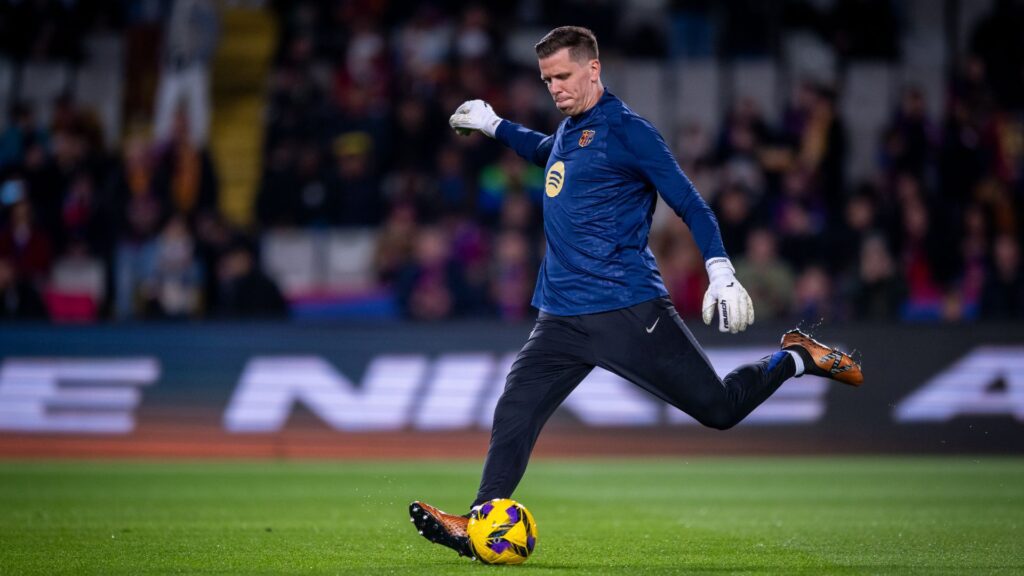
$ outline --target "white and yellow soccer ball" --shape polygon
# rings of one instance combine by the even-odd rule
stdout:
[[[467,529],[471,549],[475,557],[485,564],[519,564],[525,562],[535,549],[537,541],[537,525],[531,513],[522,504],[510,499],[493,499],[474,508],[471,512]]]

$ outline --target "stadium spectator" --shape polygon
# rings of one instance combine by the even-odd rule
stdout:
[[[156,196],[167,201],[174,213],[184,216],[192,221],[199,212],[218,209],[219,185],[211,156],[207,148],[197,145],[194,139],[190,137],[192,127],[187,110],[181,107],[175,117],[172,132],[167,140],[157,142],[160,147],[154,168],[153,183]]]
[[[462,277],[464,281],[462,313],[469,315],[492,315],[493,306],[488,293],[490,288],[492,251],[491,238],[482,225],[465,212],[452,212],[443,219],[443,225],[449,234],[452,259],[462,271]]]
[[[926,174],[934,147],[935,131],[927,114],[925,98],[923,93],[917,86],[905,90],[902,96],[900,105],[884,134],[882,156],[883,170],[889,174],[908,173],[919,179],[923,179]]]
[[[533,74],[520,73],[512,77],[509,82],[505,105],[508,111],[507,116],[517,122],[528,123],[536,125],[546,124],[548,110],[538,103],[544,101],[538,99],[538,86]]]
[[[64,180],[53,158],[46,148],[46,141],[40,138],[31,138],[27,143],[21,164],[12,170],[12,174],[22,178],[29,199],[41,227],[53,236],[61,235]]]
[[[795,86],[782,114],[780,125],[781,136],[785,142],[795,147],[799,143],[806,128],[810,122],[810,118],[817,98],[818,85],[809,78],[803,78]]]
[[[793,307],[794,275],[789,265],[778,257],[776,236],[766,227],[750,231],[744,256],[736,261],[736,274],[741,277],[752,299],[757,303],[757,318],[767,320],[785,318]]]
[[[712,161],[712,144],[708,132],[701,124],[692,121],[686,123],[677,131],[673,151],[679,161],[680,165],[695,183],[699,190],[704,190],[697,182],[699,172]]]
[[[283,57],[280,65],[271,74],[268,101],[266,136],[267,149],[271,149],[284,139],[295,139],[304,141],[318,137],[329,116],[329,104],[326,90],[313,76],[311,57],[312,42],[309,38],[296,37]]]
[[[878,233],[871,233],[863,238],[859,250],[859,265],[856,276],[852,279],[849,294],[852,301],[853,311],[852,319],[859,321],[882,321],[897,317],[906,296],[906,287],[891,255],[885,237]]]
[[[331,197],[330,206],[334,209],[330,216],[330,224],[338,226],[364,226],[379,225],[381,218],[382,208],[379,193],[379,183],[375,176],[372,160],[374,156],[373,141],[369,134],[362,132],[344,133],[336,139],[333,146],[334,158],[333,172],[327,177],[327,195]]]
[[[455,56],[460,60],[472,60],[481,61],[492,55],[492,43],[490,28],[490,15],[485,7],[480,4],[471,4],[462,13],[460,23],[454,33],[454,48]]]
[[[8,121],[6,127],[0,134],[0,172],[20,163],[25,152],[33,142],[45,146],[48,140],[48,133],[38,122],[32,106],[26,102],[17,102],[12,104],[8,113]]]
[[[181,319],[197,316],[200,312],[203,281],[203,271],[195,254],[195,243],[184,218],[179,215],[172,218],[165,226],[155,241],[154,250],[155,254],[141,284],[142,313],[148,318]]]
[[[329,225],[331,216],[338,212],[336,196],[331,194],[327,184],[327,172],[324,166],[324,152],[313,142],[303,142],[298,151],[294,176],[281,191],[281,193],[294,195],[297,206],[297,224],[306,227],[325,227]]]
[[[359,134],[368,141],[363,147],[377,156],[387,156],[383,151],[388,150],[388,123],[383,111],[379,109],[379,103],[375,103],[374,97],[367,88],[360,86],[354,86],[345,92],[334,117],[325,120],[327,138],[332,142],[351,134]],[[414,146],[417,142],[411,142]]]
[[[696,244],[689,235],[681,232],[681,221],[676,219],[669,232],[651,236],[652,249],[657,249],[662,256],[659,261],[663,278],[677,312],[685,319],[700,318],[704,294],[709,286],[700,252]]]
[[[235,241],[236,231],[232,229],[221,215],[215,211],[208,211],[198,215],[195,227],[196,253],[203,271],[203,286],[202,295],[204,311],[216,311],[220,305],[220,278],[217,272],[220,261],[229,250],[239,244],[243,244],[242,248],[251,248],[243,243]]]
[[[183,106],[188,110],[189,129],[187,133],[190,144],[198,148],[204,147],[208,141],[210,118],[210,62],[216,49],[219,33],[219,23],[217,9],[212,0],[174,0],[165,30],[161,73],[157,90],[154,118],[155,137],[159,141],[168,140],[176,130],[175,123],[179,108]]]
[[[813,264],[804,269],[795,280],[794,287],[794,311],[801,320],[813,322],[823,320],[833,320],[837,317],[833,297],[832,282],[824,267],[817,264]]]
[[[446,145],[441,147],[437,155],[437,172],[439,192],[443,211],[451,213],[461,213],[471,210],[471,198],[472,188],[464,167],[464,161],[457,148],[451,145]]]
[[[973,194],[977,183],[986,175],[988,152],[984,137],[987,120],[987,112],[992,98],[985,79],[983,66],[977,58],[968,58],[952,82],[951,92],[948,96],[949,109],[945,118],[939,166],[940,183],[943,199],[957,209],[965,205]]]
[[[98,198],[97,186],[92,175],[83,171],[74,175],[64,195],[61,217],[65,248],[68,243],[79,243],[79,248],[84,249],[93,254],[107,254],[109,227],[106,217],[105,209],[101,205],[102,199]]]
[[[827,254],[859,254],[865,237],[884,225],[880,220],[875,188],[870,183],[863,183],[845,204],[843,220],[827,229],[826,234]],[[831,258],[823,262],[831,274],[837,276],[847,276],[858,267],[857,259],[845,258]]]
[[[444,63],[449,53],[453,31],[446,19],[433,3],[419,4],[409,21],[398,27],[394,39],[397,63],[404,76],[399,83],[410,85],[414,94],[421,91],[432,92],[433,87],[444,75]]]
[[[1024,269],[1021,264],[1021,248],[1018,240],[1009,234],[1002,234],[995,240],[992,267],[985,281],[981,297],[981,315],[987,319],[1003,321],[1017,319],[1024,319]]]
[[[410,168],[422,171],[430,170],[433,165],[433,157],[423,152],[430,150],[442,138],[439,130],[430,119],[431,115],[423,102],[416,98],[408,97],[400,100],[396,106],[394,127],[389,140],[395,144],[388,168],[394,170]]]
[[[294,187],[296,159],[300,152],[299,142],[293,138],[283,138],[269,147],[269,151],[264,159],[261,179],[254,208],[256,220],[265,231],[281,227],[293,227],[299,225],[299,198]]]
[[[954,282],[955,298],[958,303],[961,319],[973,319],[978,316],[981,296],[989,261],[989,236],[984,212],[979,205],[973,204],[963,214],[963,235],[959,243],[960,261],[955,265],[959,272]]]
[[[508,199],[518,195],[529,200],[538,206],[541,200],[540,196],[543,192],[543,170],[536,166],[524,166],[513,150],[504,150],[496,162],[486,166],[480,171],[476,204],[477,217],[484,223],[492,225],[497,221]]]
[[[821,250],[824,244],[817,240],[826,228],[827,216],[825,204],[812,188],[812,173],[794,166],[785,174],[781,196],[775,200],[773,208],[773,218],[774,228],[778,233],[779,252],[786,261],[796,268],[802,268],[811,262],[822,259]]]
[[[95,191],[110,169],[104,148],[100,130],[94,119],[73,108],[66,112],[62,122],[54,124],[52,144],[53,148],[53,166],[49,165],[44,159],[33,160],[32,165],[44,171],[40,176],[48,183],[45,197],[32,191],[34,201],[41,207],[45,205],[47,212],[40,215],[40,222],[47,226],[56,226],[49,229],[54,240],[56,252],[61,252],[74,234],[89,229],[92,235],[90,242],[96,241],[92,248],[98,251],[106,250],[106,243],[103,237],[106,232],[106,224],[102,222],[106,210],[94,196]]]
[[[764,176],[759,157],[762,144],[769,138],[769,130],[762,112],[754,100],[750,98],[741,98],[727,115],[718,139],[716,157],[724,172],[723,177],[727,184],[743,186],[758,196],[764,191]],[[713,192],[707,192],[713,200]]]
[[[9,256],[0,256],[0,321],[21,320],[44,320],[47,316],[47,312],[40,294],[32,283],[18,276],[14,263]]]
[[[398,273],[395,286],[397,300],[404,316],[414,320],[440,320],[454,317],[464,312],[467,306],[467,287],[463,269],[452,257],[449,239],[445,231],[437,227],[426,227],[417,232],[412,259]]]
[[[347,95],[356,95],[372,114],[379,117],[385,113],[387,104],[390,100],[391,82],[387,45],[382,32],[369,15],[356,15],[351,18],[346,49],[340,66],[336,68],[333,81],[335,98],[344,108]]]
[[[541,239],[541,207],[524,193],[514,193],[505,197],[500,217],[499,226],[501,230],[514,230],[525,235],[532,241]]]
[[[24,196],[23,185],[20,181],[8,181],[4,186],[22,189],[10,192],[4,191],[14,199],[14,204],[9,208],[8,222],[0,228],[0,257],[9,259],[17,277],[42,288],[49,276],[53,258],[53,241],[51,235],[36,222],[32,206]]]
[[[401,269],[411,257],[415,238],[417,232],[415,210],[411,204],[398,204],[392,208],[380,231],[374,257],[374,265],[378,279],[384,286],[392,286],[396,280]]]
[[[728,185],[718,196],[714,205],[715,211],[719,222],[723,243],[730,251],[738,257],[742,257],[746,253],[748,236],[754,223],[754,216],[752,194],[741,185]]]
[[[908,298],[902,316],[905,320],[938,320],[942,318],[945,293],[944,287],[939,279],[938,253],[941,249],[931,226],[931,215],[921,199],[909,198],[902,207],[902,273],[907,280]]]
[[[240,319],[263,318],[282,318],[288,315],[288,306],[275,282],[258,267],[252,250],[246,242],[238,241],[229,247],[219,260],[217,270],[219,288],[216,306],[212,310],[212,315],[222,318]]]
[[[94,322],[107,306],[106,291],[106,265],[101,259],[95,256],[86,242],[80,239],[72,239],[61,257],[55,261],[46,295],[51,317],[55,322]]]
[[[832,89],[820,86],[814,93],[806,122],[801,133],[798,154],[798,163],[811,179],[808,185],[813,187],[812,195],[817,199],[824,201],[829,221],[837,220],[845,199],[843,192],[845,188],[845,159],[847,152],[847,139],[845,125],[837,111],[837,93]]]
[[[382,184],[382,192],[386,201],[391,205],[407,205],[412,208],[417,222],[428,224],[436,223],[441,216],[440,211],[441,205],[436,183],[431,174],[409,168],[389,173],[385,178]]]
[[[496,240],[490,286],[491,297],[496,306],[499,319],[511,321],[525,320],[532,314],[530,304],[534,287],[536,266],[531,256],[530,242],[526,235],[514,229],[508,229],[499,233]]]
[[[154,183],[154,170],[155,156],[146,138],[137,134],[128,137],[123,145],[121,157],[110,175],[105,196],[112,203],[109,207],[115,235],[113,254],[113,290],[114,294],[113,317],[121,321],[136,316],[138,288],[146,271],[155,257],[155,239],[165,219],[169,216],[170,208],[166,200],[157,196]]]

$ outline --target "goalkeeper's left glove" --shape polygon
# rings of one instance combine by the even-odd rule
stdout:
[[[719,313],[719,328],[720,332],[738,333],[754,322],[754,312],[752,302],[747,292],[740,284],[735,276],[735,271],[728,258],[719,257],[710,259],[706,263],[710,284],[703,300],[702,310],[703,320],[706,325],[710,325],[716,309]]]
[[[468,135],[473,131],[479,131],[492,138],[496,137],[495,133],[502,120],[493,110],[489,104],[482,100],[470,100],[459,106],[449,121],[450,126],[460,135]]]

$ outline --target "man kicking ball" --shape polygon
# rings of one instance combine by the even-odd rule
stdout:
[[[703,320],[709,326],[717,310],[720,331],[738,333],[755,321],[752,301],[733,273],[714,214],[679,167],[658,130],[603,87],[596,37],[586,28],[568,26],[554,29],[535,46],[541,77],[558,109],[566,116],[553,135],[542,134],[498,117],[488,104],[478,99],[461,104],[449,121],[458,133],[484,132],[546,170],[544,225],[547,247],[532,302],[540,311],[535,327],[514,362],[494,414],[490,444],[480,486],[472,507],[494,498],[510,498],[524,474],[533,447],[546,420],[596,365],[623,377],[712,428],[724,430],[738,424],[790,377],[812,374],[855,386],[862,384],[862,369],[848,354],[825,346],[796,329],[783,335],[780,352],[736,369],[721,380],[671,303],[647,240],[658,192],[687,225],[703,255],[710,284],[703,301]],[[470,556],[466,531],[468,516],[451,515],[419,501],[410,504],[411,517],[418,531],[429,540]]]

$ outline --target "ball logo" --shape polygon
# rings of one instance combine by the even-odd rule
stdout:
[[[565,169],[563,161],[556,161],[549,169],[547,173],[545,191],[548,197],[556,197],[560,192],[564,183],[565,173]]]

